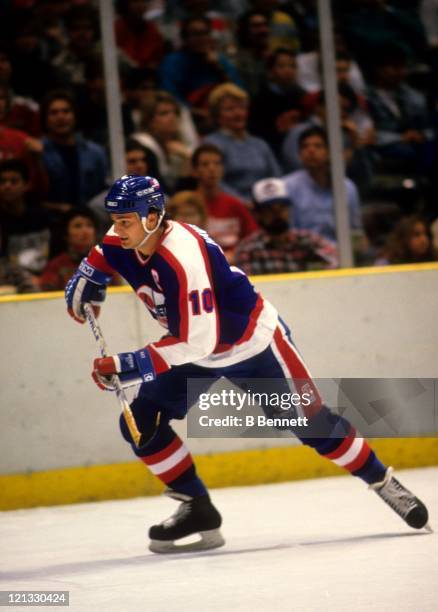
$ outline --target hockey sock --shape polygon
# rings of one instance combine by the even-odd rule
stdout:
[[[188,449],[183,442],[168,424],[165,428],[160,428],[159,432],[145,449],[139,449],[133,448],[136,454],[147,466],[154,475],[162,481],[165,485],[173,490],[191,497],[196,497],[207,494],[206,487],[197,475],[195,466],[191,455]]]
[[[361,437],[347,419],[331,412],[325,405],[311,421],[314,437],[300,437],[302,443],[313,448],[320,454],[369,484],[382,481],[386,472],[386,468],[379,460],[365,439]]]

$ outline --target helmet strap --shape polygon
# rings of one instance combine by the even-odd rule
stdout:
[[[146,234],[142,240],[135,248],[138,249],[144,245],[150,237],[152,235],[159,229],[165,213],[162,211],[161,213],[160,211],[158,218],[157,223],[154,229],[150,230],[147,227],[146,222],[147,224],[146,217],[141,217],[141,220],[143,228]]]

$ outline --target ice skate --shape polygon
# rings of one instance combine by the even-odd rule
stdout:
[[[428,512],[426,506],[406,488],[392,475],[393,471],[393,467],[388,467],[383,481],[371,484],[369,488],[373,489],[409,526],[418,529],[424,528],[431,533],[432,529],[428,523]]]
[[[164,493],[172,498],[182,502],[174,514],[160,524],[152,526],[149,531],[150,542],[149,549],[156,553],[164,553],[187,552],[212,549],[222,546],[225,542],[219,530],[222,520],[221,516],[212,503],[208,495],[194,498],[168,489]],[[174,542],[193,534],[199,534],[200,539],[194,543],[178,544]]]

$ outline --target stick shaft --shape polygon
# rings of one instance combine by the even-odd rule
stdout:
[[[138,428],[135,419],[131,410],[124,391],[119,379],[118,375],[113,375],[112,379],[115,389],[117,399],[122,409],[125,420],[131,435],[137,447],[140,447],[141,433]],[[109,357],[109,351],[104,337],[99,324],[94,314],[91,304],[85,303],[83,307],[85,314],[99,348],[102,357]]]

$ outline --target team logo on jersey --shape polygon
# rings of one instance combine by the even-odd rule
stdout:
[[[164,294],[154,290],[150,287],[146,285],[143,285],[137,289],[136,293],[146,306],[152,315],[162,327],[168,329],[167,310],[166,310]]]

